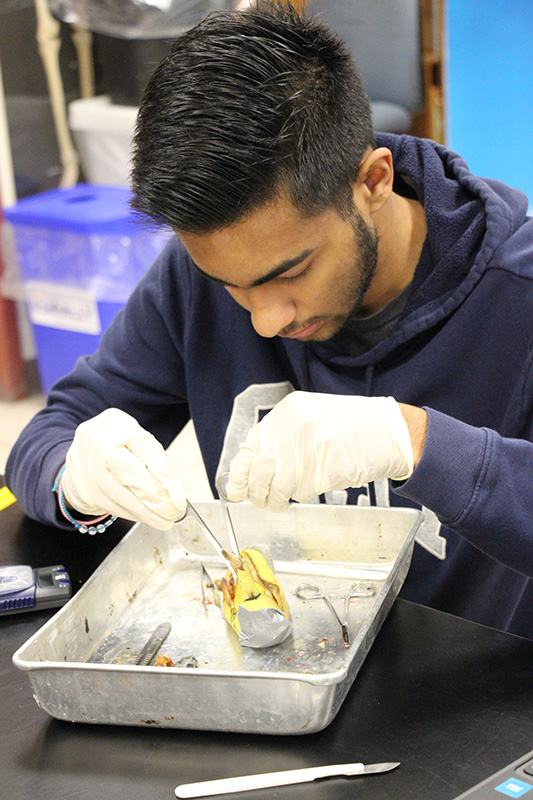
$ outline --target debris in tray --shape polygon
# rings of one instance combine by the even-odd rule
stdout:
[[[205,594],[204,587],[213,590],[213,600],[215,605],[220,608],[221,604],[219,594],[221,590],[221,580],[213,580],[207,571],[204,564],[201,565],[202,570],[201,581],[202,596],[205,609],[208,604],[211,604],[211,601],[205,602]],[[204,585],[204,580],[206,581]]]
[[[171,667],[175,666],[172,660],[163,654],[159,654],[154,662],[154,666]]]
[[[198,660],[192,655],[180,657],[175,663],[168,657],[163,654],[159,654],[152,666],[167,667],[176,667],[197,668],[199,664]]]
[[[194,655],[191,655],[182,657],[175,662],[174,666],[179,667],[194,668],[198,668],[199,664],[198,660],[196,659]]]
[[[362,597],[370,597],[376,595],[376,587],[374,582],[367,580],[365,581],[357,581],[352,584],[351,591],[351,597],[355,598]]]

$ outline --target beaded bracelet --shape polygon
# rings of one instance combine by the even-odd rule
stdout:
[[[60,509],[64,517],[82,534],[87,533],[94,535],[97,533],[102,533],[116,520],[116,516],[112,516],[105,514],[95,519],[84,521],[77,520],[71,515],[67,509],[64,496],[63,485],[63,475],[66,465],[63,465],[56,478],[52,490],[57,493]]]

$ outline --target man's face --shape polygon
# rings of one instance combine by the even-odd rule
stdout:
[[[377,237],[355,210],[351,219],[344,219],[333,209],[313,217],[303,217],[286,198],[278,198],[273,202],[256,210],[237,223],[207,234],[179,234],[199,272],[224,285],[235,301],[251,313],[251,321],[257,333],[265,337],[282,336],[304,340],[326,340],[335,335],[349,318],[357,313],[375,274],[377,262]]]

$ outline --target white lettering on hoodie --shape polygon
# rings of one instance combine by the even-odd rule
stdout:
[[[260,420],[262,412],[267,412],[295,388],[287,381],[266,384],[252,384],[234,398],[232,413],[227,428],[216,475],[228,471],[231,460],[238,450],[240,445],[245,439],[250,428]],[[415,540],[431,554],[442,561],[446,558],[446,539],[440,535],[441,525],[435,513],[422,506],[423,518]],[[387,478],[374,481],[375,505],[379,507],[390,507],[390,486]],[[328,491],[325,495],[326,503],[332,505],[347,505],[347,491]],[[357,504],[361,506],[371,506],[370,492],[367,484],[366,492],[359,495]],[[320,503],[318,496],[308,501],[312,503]]]

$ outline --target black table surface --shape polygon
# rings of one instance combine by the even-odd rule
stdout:
[[[35,704],[27,675],[12,666],[12,654],[53,615],[51,610],[0,617],[0,797],[28,800],[139,800],[173,798],[178,783],[334,763],[400,761],[402,766],[389,773],[352,778],[337,778],[274,789],[228,795],[228,799],[279,798],[286,800],[449,800],[533,748],[533,642],[490,629],[422,606],[397,599],[336,718],[323,732],[300,736],[271,736],[69,723],[51,718]],[[77,590],[130,527],[120,520],[102,536],[90,537],[49,528],[27,519],[15,504],[0,512],[0,564],[30,564],[33,568],[63,563]]]

